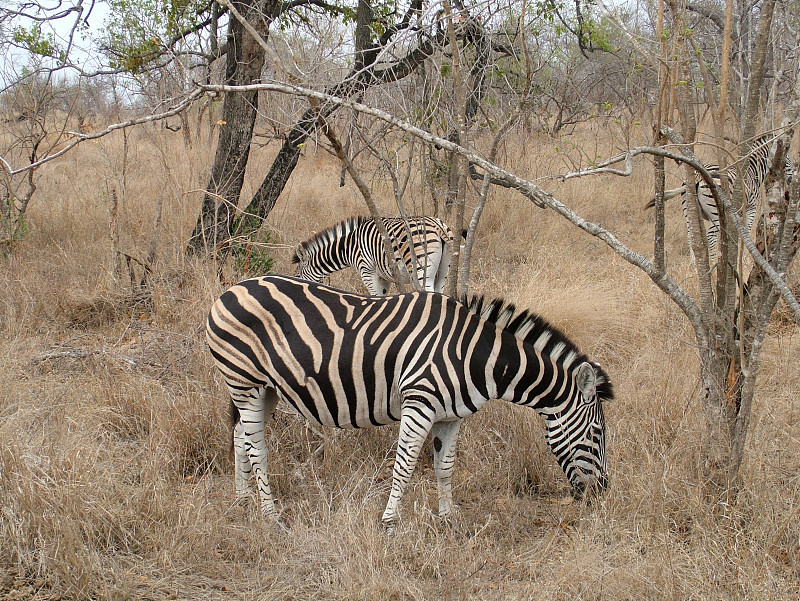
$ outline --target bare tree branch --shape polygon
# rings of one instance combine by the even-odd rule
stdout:
[[[93,133],[71,132],[65,132],[74,139],[62,149],[37,161],[19,168],[15,169],[4,159],[0,158],[10,177],[34,169],[48,162],[65,154],[84,141],[98,139],[118,130],[150,122],[158,121],[180,113],[185,110],[206,92],[202,89],[198,88],[179,101],[174,107],[166,111],[148,116],[136,118],[110,125],[101,131]]]
[[[396,259],[392,243],[384,224],[371,191],[369,187],[355,168],[352,161],[345,151],[329,122],[320,113],[318,117],[324,133],[329,140],[337,156],[344,165],[364,198],[374,222],[382,238],[385,255],[390,266],[395,283],[399,290],[403,292],[403,284],[408,281],[414,289],[419,289],[418,282],[406,271],[404,262]],[[409,240],[413,239],[409,234]],[[319,104],[315,101],[314,106]]]
[[[723,15],[721,14],[711,6],[698,4],[689,2],[685,5],[686,9],[696,13],[709,19],[718,29],[722,33],[725,28],[725,21]]]
[[[446,150],[458,153],[488,172],[496,178],[502,180],[538,205],[553,209],[581,229],[602,240],[624,259],[643,270],[659,288],[663,290],[683,311],[692,323],[702,324],[702,315],[692,297],[667,274],[659,273],[647,258],[633,251],[624,244],[612,233],[596,223],[589,222],[567,206],[531,182],[505,170],[475,153],[455,143],[425,131],[379,109],[359,103],[334,97],[308,88],[282,83],[265,83],[246,86],[202,85],[202,89],[212,92],[229,92],[263,90],[308,97],[337,104],[378,118],[431,144],[435,144]]]

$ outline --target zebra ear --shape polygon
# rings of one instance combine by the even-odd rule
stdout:
[[[303,244],[302,243],[297,245],[296,251],[296,255],[298,259],[302,262],[306,262],[305,261],[307,257],[307,252]]]
[[[592,399],[596,396],[597,376],[593,366],[588,362],[584,362],[576,369],[575,380],[577,385],[585,401],[586,400]]]

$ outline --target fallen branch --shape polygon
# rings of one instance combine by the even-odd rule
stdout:
[[[129,355],[106,349],[100,349],[82,346],[80,347],[69,347],[59,346],[47,351],[39,353],[33,356],[31,360],[31,364],[38,365],[51,361],[64,358],[76,360],[96,356],[100,356],[107,357],[121,361],[127,364],[132,368],[143,366],[162,368],[165,365],[151,361],[142,360]]]

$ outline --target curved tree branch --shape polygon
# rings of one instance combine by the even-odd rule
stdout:
[[[598,224],[590,222],[532,182],[507,171],[466,148],[451,141],[432,134],[383,111],[363,104],[335,97],[308,88],[282,83],[270,82],[245,86],[203,85],[202,89],[212,92],[225,92],[270,91],[311,98],[345,107],[373,116],[429,143],[459,154],[491,174],[495,178],[502,180],[536,204],[551,208],[578,227],[603,241],[625,260],[645,272],[657,286],[665,292],[680,308],[697,329],[702,329],[703,319],[698,306],[689,294],[668,275],[658,271],[650,260],[627,247],[615,235]]]
[[[491,174],[494,178],[501,180],[539,206],[551,208],[580,228],[603,241],[625,260],[640,269],[679,306],[698,331],[703,330],[702,314],[692,297],[669,276],[661,272],[645,257],[631,250],[612,233],[599,225],[588,221],[532,182],[509,172],[460,145],[425,131],[379,109],[299,86],[275,82],[244,86],[202,85],[201,89],[216,92],[240,92],[262,90],[307,97],[333,104],[371,115],[427,142],[459,154]],[[794,314],[796,321],[800,322],[800,305],[782,278],[761,255],[739,217],[734,214],[734,222],[745,246],[776,287]],[[712,188],[716,188],[715,201],[726,203],[730,211],[730,201],[716,186],[714,180],[698,159],[660,147],[636,147],[617,157],[616,161],[625,161],[628,153],[631,158],[640,154],[658,155],[691,165]],[[612,164],[607,160],[604,165]]]
[[[2,163],[9,176],[12,176],[35,169],[48,162],[65,154],[84,141],[98,139],[118,130],[149,122],[158,121],[180,113],[188,108],[196,100],[206,93],[201,89],[196,89],[178,102],[175,106],[163,112],[110,125],[101,131],[93,133],[65,132],[74,138],[70,143],[60,150],[37,161],[15,170],[4,158],[0,157]]]
[[[718,11],[711,7],[706,5],[702,5],[690,2],[685,5],[686,9],[696,13],[709,19],[718,29],[720,33],[724,33],[725,25],[724,15],[720,14]]]

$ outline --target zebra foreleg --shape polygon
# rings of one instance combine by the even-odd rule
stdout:
[[[427,407],[415,405],[405,405],[402,410],[397,452],[394,464],[392,486],[388,501],[382,517],[382,521],[387,532],[390,536],[394,534],[400,515],[399,506],[405,489],[414,471],[422,446],[432,427],[432,416],[428,414]]]
[[[385,296],[389,291],[391,285],[390,281],[384,278],[377,273],[372,273],[365,271],[360,273],[363,282],[372,296]]]
[[[439,517],[449,517],[456,506],[452,501],[452,475],[455,461],[457,440],[462,419],[452,421],[443,421],[434,423],[431,430],[434,452],[434,468],[437,480],[439,503]]]

